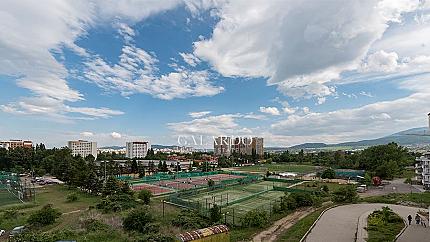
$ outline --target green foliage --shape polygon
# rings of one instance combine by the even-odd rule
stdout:
[[[327,185],[323,185],[321,189],[323,190],[321,191],[325,191],[323,192],[327,193],[329,192],[329,187]]]
[[[243,227],[263,227],[268,221],[268,215],[266,211],[262,210],[252,210],[248,212],[241,218],[241,223]]]
[[[78,200],[78,195],[75,193],[71,193],[67,195],[66,200],[68,202],[74,202]]]
[[[337,191],[333,192],[332,200],[335,202],[340,203],[353,203],[357,201],[358,200],[358,196],[354,186],[343,186],[345,187],[340,187]]]
[[[136,202],[132,196],[127,194],[113,194],[115,195],[107,196],[108,197],[102,199],[101,202],[96,205],[96,208],[104,211],[105,212],[117,212],[126,210],[132,208],[136,207],[137,203]]]
[[[221,213],[221,209],[218,205],[214,204],[212,208],[210,208],[210,218],[211,222],[216,223],[221,220],[222,216]]]
[[[154,224],[155,220],[154,216],[150,213],[149,208],[150,207],[144,207],[134,210],[132,210],[123,220],[123,226],[126,231],[136,231],[142,233],[154,233],[158,232],[159,228],[156,224]]]
[[[176,242],[177,240],[172,236],[160,233],[150,233],[142,236],[135,241],[140,242]]]
[[[52,208],[52,204],[48,204],[43,207],[38,211],[30,215],[27,221],[30,225],[35,226],[44,226],[48,225],[53,224],[58,217],[60,217],[61,213],[56,209]]]
[[[138,198],[142,200],[144,204],[149,205],[152,195],[151,191],[145,189],[140,191],[139,190],[138,197]]]
[[[395,237],[400,231],[404,225],[403,219],[392,211],[389,207],[383,207],[382,209],[374,212],[368,216],[368,223],[367,228],[369,235],[368,241],[373,242],[393,241]]]
[[[208,183],[208,187],[212,187],[216,184],[215,183],[212,179],[210,179],[206,182]]]
[[[336,176],[336,174],[334,170],[330,168],[325,170],[324,170],[322,174],[321,173],[321,178],[324,179],[334,179]]]
[[[181,227],[185,229],[195,229],[202,228],[210,226],[209,225],[208,221],[193,210],[181,210],[181,212],[176,216],[172,219],[171,223],[175,226]]]

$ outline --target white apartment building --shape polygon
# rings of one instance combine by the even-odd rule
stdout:
[[[72,155],[74,156],[79,155],[85,158],[86,157],[89,155],[93,155],[96,159],[97,157],[97,142],[86,141],[82,140],[79,140],[75,141],[68,141],[68,148],[72,151]]]
[[[133,142],[126,142],[126,157],[129,158],[145,158],[149,149],[150,149],[149,143],[145,141],[135,141]]]
[[[417,163],[415,165],[415,169],[418,181],[421,181],[422,184],[426,190],[430,190],[430,153],[425,153],[424,155],[416,159]]]

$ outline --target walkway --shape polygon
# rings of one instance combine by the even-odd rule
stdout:
[[[319,242],[323,241],[340,242],[355,241],[355,235],[357,231],[362,231],[362,227],[366,226],[365,222],[358,223],[360,216],[369,212],[380,209],[384,206],[388,206],[406,220],[407,214],[415,215],[419,208],[407,207],[406,206],[382,204],[353,204],[349,205],[341,206],[328,210],[321,218],[306,239],[305,242]],[[398,241],[402,242],[413,241],[424,241],[423,239],[430,237],[430,227],[425,228],[418,226],[413,226],[408,226],[405,231],[400,237]],[[366,237],[367,235],[362,236]]]

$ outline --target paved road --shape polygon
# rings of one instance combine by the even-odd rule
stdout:
[[[323,241],[340,242],[355,241],[355,234],[357,230],[358,220],[361,215],[370,211],[380,209],[384,206],[388,206],[405,219],[409,213],[413,216],[420,209],[397,205],[379,204],[352,204],[338,207],[328,210],[321,218],[308,236],[305,242],[319,242]],[[402,242],[413,241],[426,241],[430,236],[430,228],[425,228],[413,225],[415,226],[408,226],[407,228],[398,241]]]
[[[367,197],[371,196],[384,195],[392,193],[419,193],[423,191],[421,190],[415,186],[413,186],[404,183],[405,179],[403,178],[401,179],[395,179],[389,182],[391,183],[382,187],[382,189],[378,188],[369,187],[368,191],[364,193],[359,193],[360,197]]]

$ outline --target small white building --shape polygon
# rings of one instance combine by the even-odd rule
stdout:
[[[97,158],[97,142],[94,142],[82,140],[78,140],[76,141],[68,141],[68,148],[72,151],[72,155],[74,156],[79,155],[85,158],[86,157],[89,155],[91,155],[95,157],[93,158]]]
[[[126,157],[129,158],[145,158],[150,147],[149,143],[145,141],[136,141],[132,142],[126,142]]]

